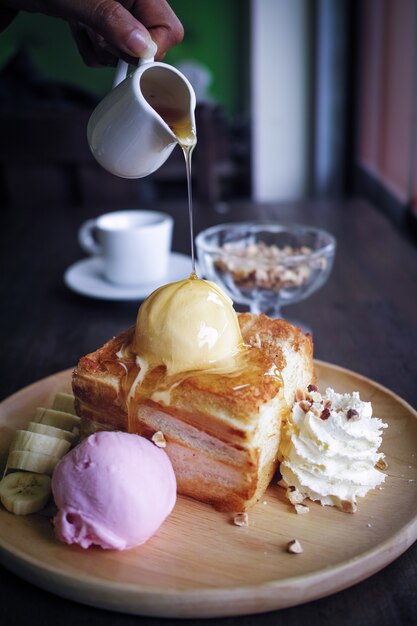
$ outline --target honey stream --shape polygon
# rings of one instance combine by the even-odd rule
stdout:
[[[123,387],[123,396],[128,420],[127,427],[129,432],[138,432],[138,421],[133,417],[137,415],[137,408],[139,404],[148,402],[157,388],[170,394],[169,389],[179,384],[181,380],[169,380],[164,366],[153,367],[140,360],[131,350],[129,345],[122,352],[117,363],[117,367],[123,367],[125,371]],[[192,264],[192,276],[196,276],[193,217],[192,186],[192,154],[197,141],[196,130],[192,123],[191,115],[177,108],[161,105],[152,95],[151,91],[144,94],[148,102],[166,123],[175,135],[184,155],[185,161],[187,186],[190,239],[190,249]]]
[[[117,355],[117,361],[108,362],[108,369],[120,377],[120,366],[124,371],[121,402],[124,406],[127,416],[127,431],[147,436],[154,432],[138,432],[143,425],[137,418],[139,405],[151,405],[159,402],[164,398],[163,404],[170,404],[176,388],[190,378],[198,377],[199,385],[208,389],[212,394],[221,396],[226,393],[232,398],[234,394],[252,391],[265,385],[282,386],[282,379],[277,369],[271,362],[265,363],[260,350],[254,347],[242,346],[240,351],[228,362],[205,370],[184,372],[168,377],[165,366],[146,362],[134,353],[130,344],[121,347]],[[184,155],[186,171],[190,236],[190,247],[192,263],[192,277],[196,277],[193,219],[192,184],[192,154],[197,141],[196,132],[189,114],[173,107],[160,106],[150,94],[148,102],[166,123],[175,135]]]
[[[196,273],[194,241],[193,214],[192,181],[192,154],[197,142],[196,129],[193,127],[191,117],[177,108],[157,105],[151,100],[148,101],[154,109],[166,123],[175,135],[184,155],[185,161],[188,198],[189,225],[190,231],[190,250],[192,262],[192,274]]]

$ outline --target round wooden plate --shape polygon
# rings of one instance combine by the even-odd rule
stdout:
[[[127,613],[173,617],[205,617],[238,615],[268,611],[302,603],[339,591],[368,577],[388,564],[406,550],[417,539],[417,413],[403,400],[378,384],[352,372],[323,362],[316,362],[320,389],[331,386],[338,391],[360,390],[361,398],[372,402],[375,414],[389,424],[382,446],[388,462],[387,479],[383,487],[372,492],[360,503],[356,514],[348,514],[312,503],[308,515],[297,515],[286,499],[282,488],[271,484],[262,501],[249,512],[249,527],[238,527],[233,524],[231,515],[220,513],[206,505],[180,496],[174,511],[153,538],[142,547],[121,553],[64,545],[55,539],[50,518],[41,514],[24,517],[13,516],[0,507],[0,560],[3,565],[27,580],[54,593],[82,603]],[[8,445],[15,429],[26,425],[36,406],[49,406],[56,391],[70,389],[70,374],[68,370],[40,381],[10,397],[0,405],[0,462],[4,463]],[[304,552],[298,556],[286,553],[286,543],[294,537],[301,542]]]

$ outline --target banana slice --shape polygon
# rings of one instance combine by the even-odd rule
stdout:
[[[19,470],[23,470],[40,474],[46,474],[51,476],[55,467],[60,459],[58,457],[46,455],[38,452],[22,451],[13,450],[9,453],[6,464],[6,473],[14,469]]]
[[[67,431],[72,432],[74,428],[79,428],[81,419],[78,416],[68,413],[51,409],[41,408],[37,408],[34,417],[32,421],[52,426],[56,428],[60,428]]]
[[[55,410],[76,415],[75,406],[75,399],[73,395],[68,393],[60,392],[56,394],[53,402],[52,409]]]
[[[26,472],[16,472],[8,475],[0,481],[0,499],[3,505],[8,511],[17,515],[25,515],[39,511],[46,505],[51,493],[51,480],[49,476]]]
[[[71,443],[63,439],[59,439],[48,435],[36,433],[24,430],[17,430],[15,433],[9,448],[9,452],[16,451],[26,451],[39,453],[60,458],[70,449]]]
[[[73,444],[76,440],[78,435],[62,429],[40,423],[33,422],[29,422],[27,431],[32,432],[40,434],[65,440]]]

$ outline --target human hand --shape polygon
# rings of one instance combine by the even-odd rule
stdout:
[[[168,49],[183,39],[183,27],[166,0],[0,0],[0,4],[11,9],[24,10],[31,12],[38,12],[64,19],[69,23],[80,52],[86,64],[92,66],[104,66],[115,65],[119,57],[131,63],[137,62],[137,58],[149,58],[154,56],[158,61],[164,57]]]

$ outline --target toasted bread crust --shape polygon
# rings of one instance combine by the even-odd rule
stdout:
[[[179,492],[209,503],[222,510],[244,511],[258,499],[266,488],[276,467],[281,422],[293,401],[296,387],[304,388],[314,380],[312,339],[299,329],[284,321],[250,314],[238,314],[244,342],[250,346],[248,366],[236,377],[204,372],[196,373],[177,382],[164,401],[143,397],[129,398],[130,385],[140,369],[132,356],[124,360],[121,355],[126,347],[130,345],[134,331],[134,326],[106,343],[103,347],[81,359],[73,373],[73,389],[76,400],[76,410],[81,417],[84,434],[101,429],[130,430],[149,438],[158,430],[163,430],[167,443],[166,450],[170,457],[176,472]],[[275,368],[280,372],[283,379],[269,373]],[[164,373],[155,372],[155,386]]]

